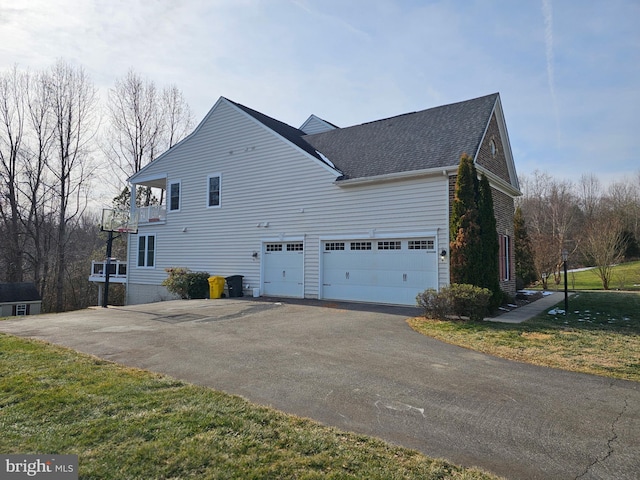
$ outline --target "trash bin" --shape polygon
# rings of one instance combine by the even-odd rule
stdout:
[[[232,276],[226,277],[227,286],[228,286],[229,297],[243,297],[243,275],[234,275]]]
[[[225,278],[220,276],[213,276],[208,278],[209,286],[209,299],[217,299],[222,297],[224,289],[225,282]]]

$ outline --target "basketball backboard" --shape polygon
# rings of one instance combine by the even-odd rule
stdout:
[[[137,212],[132,216],[129,210],[117,209],[103,209],[102,214],[101,231],[109,231],[121,233],[137,233],[138,227],[138,216]]]

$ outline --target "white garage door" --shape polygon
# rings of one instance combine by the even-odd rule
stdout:
[[[410,239],[374,240],[366,239],[330,241],[322,241],[322,297],[328,299],[363,301],[380,303],[416,305],[416,295],[428,288],[438,288],[438,265],[434,238],[412,238]]]
[[[263,284],[262,291],[263,295],[297,297],[303,297],[303,242],[276,242],[274,243],[265,243],[263,251]]]

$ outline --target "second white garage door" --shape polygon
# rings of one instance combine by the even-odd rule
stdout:
[[[322,297],[326,299],[347,300],[407,305],[415,305],[417,294],[428,288],[438,288],[438,264],[434,238],[420,238],[381,240],[359,239],[353,240],[323,241],[321,245]]]

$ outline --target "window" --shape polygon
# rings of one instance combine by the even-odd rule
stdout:
[[[495,157],[496,153],[497,153],[497,149],[495,141],[492,138],[490,142],[490,147],[491,155]]]
[[[286,250],[289,251],[303,251],[303,243],[299,242],[301,243],[288,243],[287,246]]]
[[[140,235],[138,238],[138,254],[137,267],[155,267],[155,235]]]
[[[378,244],[378,250],[400,250],[401,248],[401,241],[379,241]]]
[[[266,244],[266,252],[269,252],[282,251],[282,244]]]
[[[511,246],[510,237],[507,235],[499,235],[499,260],[500,280],[511,280],[511,266],[510,262],[511,258]]]
[[[177,182],[173,182],[169,184],[169,211],[176,211],[180,210],[180,195],[181,185],[179,181]]]
[[[27,315],[28,311],[27,306],[26,304],[17,304],[15,307],[15,315],[18,316],[23,316]]]
[[[433,250],[434,248],[434,240],[409,240],[408,245],[408,249],[413,250]]]
[[[345,250],[345,243],[343,242],[328,242],[326,243],[325,244],[325,251],[332,251]]]
[[[209,175],[208,180],[208,184],[207,207],[220,207],[221,203],[221,174],[215,174],[213,175]]]
[[[351,250],[371,250],[372,248],[372,242],[351,242]]]

